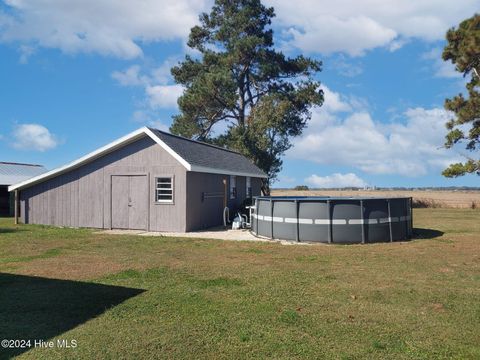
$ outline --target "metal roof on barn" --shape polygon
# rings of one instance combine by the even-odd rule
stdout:
[[[261,170],[251,161],[240,153],[210,144],[174,135],[155,129],[149,129],[154,133],[175,152],[192,165],[202,167],[241,173],[247,173],[260,176],[265,176],[265,173]]]
[[[19,163],[9,162],[0,162],[0,185],[10,185],[15,184],[19,182],[27,180],[35,176],[37,176],[47,171],[44,167],[40,165]]]

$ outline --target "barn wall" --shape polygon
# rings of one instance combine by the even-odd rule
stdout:
[[[145,137],[119,149],[79,168],[23,190],[20,192],[21,210],[21,220],[26,223],[54,225],[61,226],[103,228],[111,228],[111,175],[147,175],[149,179],[149,203],[148,210],[145,215],[149,220],[149,231],[185,231],[186,224],[185,215],[186,170],[180,163],[167,153],[150,138]],[[154,200],[155,177],[174,175],[174,204],[157,204]]]
[[[231,217],[233,217],[238,208],[242,205],[246,197],[246,178],[241,176],[236,176],[237,195],[237,199],[230,199],[229,193],[230,185],[230,175],[213,174],[194,172],[187,172],[187,196],[186,219],[186,225],[187,231],[192,231],[220,225],[223,225],[224,191],[223,179],[227,179],[227,193],[228,205]],[[256,196],[260,195],[260,188],[261,180],[257,178],[252,178],[252,195]],[[221,196],[216,197],[208,197],[214,194]]]

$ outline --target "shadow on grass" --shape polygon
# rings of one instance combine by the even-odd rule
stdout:
[[[0,340],[7,339],[32,339],[32,347],[35,339],[44,341],[59,335],[103,313],[107,310],[145,291],[144,290],[131,288],[65,280],[52,279],[0,273]],[[0,349],[0,359],[7,359],[20,354],[29,350],[30,348],[22,349]]]
[[[433,239],[439,237],[441,237],[444,233],[444,232],[437,230],[433,229],[415,228],[413,230],[413,239]]]
[[[5,233],[12,233],[26,231],[28,230],[21,228],[0,228],[0,234]]]

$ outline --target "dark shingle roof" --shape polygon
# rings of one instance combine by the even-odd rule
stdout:
[[[261,170],[250,160],[241,154],[236,152],[213,145],[170,134],[156,129],[150,129],[156,135],[174,151],[189,163],[194,166],[198,166],[238,173],[246,173],[259,176],[264,177],[265,173]]]

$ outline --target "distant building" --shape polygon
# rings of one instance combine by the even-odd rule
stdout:
[[[0,162],[0,216],[6,216],[13,215],[14,206],[13,195],[8,193],[8,186],[27,180],[35,176],[37,176],[47,171],[43,166],[39,165],[8,162]]]

